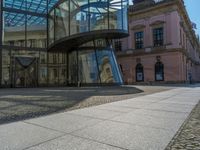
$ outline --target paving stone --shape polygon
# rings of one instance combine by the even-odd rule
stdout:
[[[129,101],[140,102],[147,102],[152,103],[161,101],[165,98],[163,97],[155,97],[147,95],[145,96],[135,98],[129,99]]]
[[[126,107],[114,105],[111,103],[109,104],[97,106],[95,107],[96,109],[107,110],[119,112],[125,112],[123,113],[134,111],[138,109],[134,108]]]
[[[138,109],[134,111],[134,114],[142,114],[151,116],[155,117],[168,118],[175,118],[175,119],[177,118],[186,119],[188,115],[188,113],[171,112],[166,111],[152,110],[142,109]]]
[[[0,150],[21,150],[25,148],[39,143],[44,142],[48,140],[53,139],[62,135],[64,134],[51,130],[47,129],[37,126],[21,122],[17,122],[17,123],[8,124],[6,125],[0,126]]]
[[[194,106],[190,105],[176,104],[169,103],[165,103],[157,102],[159,103],[154,103],[150,105],[144,107],[142,108],[153,110],[169,111],[176,112],[190,113]]]
[[[171,141],[167,147],[166,150],[184,149],[191,150],[199,150],[200,148],[200,101],[196,107],[195,107],[190,115],[190,117],[188,118],[180,129]]]
[[[133,86],[116,86],[112,87],[62,87],[40,88],[13,88],[15,89],[10,88],[0,89],[0,110],[4,111],[7,117],[0,118],[0,124],[3,124],[16,121],[28,119],[55,113],[61,112],[93,106],[124,100],[153,93],[159,92],[171,89],[171,87],[141,86],[138,89]]]
[[[168,103],[177,104],[190,105],[195,106],[198,101],[197,99],[193,99],[186,97],[178,97],[174,96],[176,97],[169,98],[165,100],[161,101],[161,103]]]
[[[93,125],[101,121],[102,120],[79,116],[75,115],[64,112],[66,113],[61,113],[49,116],[39,118],[35,119],[27,120],[26,122],[35,124],[52,129],[58,130],[62,132],[69,133],[76,130],[92,125]]]
[[[109,144],[118,146],[126,149],[143,150],[151,149],[154,150],[162,150],[166,147],[168,142],[170,141],[174,134],[174,132],[169,131],[165,130],[152,128],[136,126],[133,125],[116,122],[110,121],[105,121],[103,122],[91,127],[77,131],[71,134],[77,135],[82,137]]]
[[[96,109],[96,107],[92,107],[90,108],[86,108],[72,111],[68,112],[71,114],[75,114],[77,115],[90,117],[100,119],[108,119],[115,116],[122,114],[124,112],[119,112],[108,110],[106,110]]]
[[[58,138],[54,140],[49,141],[45,143],[41,144],[37,146],[32,147],[26,150],[122,150],[119,148],[115,147],[104,144],[81,138],[69,135],[65,135],[65,136]]]
[[[117,121],[127,123],[143,126],[150,127],[159,128],[163,129],[170,130],[174,131],[174,135],[176,132],[180,127],[186,118],[187,117],[177,118],[167,117],[153,116],[145,114],[141,114],[132,112],[129,113],[125,114],[115,117],[110,120],[115,121]]]
[[[179,95],[178,96],[182,97],[195,98],[199,97],[200,95],[200,93],[192,93],[188,92],[186,93],[182,93]]]
[[[112,105],[115,105],[123,107],[136,108],[142,108],[150,106],[148,105],[155,103],[153,102],[148,102],[140,101],[142,102],[138,101],[131,100],[128,100],[124,101],[120,101],[117,103],[112,103]]]

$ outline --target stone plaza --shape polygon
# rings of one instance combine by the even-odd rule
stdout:
[[[114,149],[119,150],[148,150],[164,150],[185,122],[189,117],[192,110],[198,104],[200,95],[200,85],[193,85],[189,86],[169,87],[154,86],[149,88],[164,89],[156,92],[142,94],[135,93],[136,97],[129,97],[116,101],[100,105],[67,111],[63,111],[59,113],[54,113],[51,115],[45,115],[41,117],[29,119],[23,119],[16,122],[0,125],[0,150],[51,150],[59,149],[60,150],[70,150],[74,149],[87,150],[101,149],[110,150]],[[1,93],[1,103],[7,94],[7,99],[16,89],[9,89],[13,92],[6,91]],[[62,89],[62,93],[66,94],[70,90]],[[102,96],[105,95],[108,90],[104,90]],[[129,93],[120,93],[127,95],[131,93],[129,88]],[[1,108],[0,115],[4,114]],[[34,91],[31,89],[25,89],[29,91]],[[50,87],[48,92],[51,93],[51,89]],[[45,89],[40,89],[42,93]],[[98,90],[97,95],[102,90]],[[17,97],[17,93],[15,93],[15,97]],[[87,90],[85,88],[85,94]],[[115,97],[121,97],[119,95]],[[200,147],[196,147],[197,150]],[[50,101],[51,97],[48,98]],[[96,97],[101,97],[100,95]],[[197,136],[199,136],[197,131]]]

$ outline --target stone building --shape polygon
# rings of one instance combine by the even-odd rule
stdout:
[[[153,83],[187,83],[192,80],[193,81],[200,81],[200,48],[199,39],[196,35],[192,27],[190,19],[185,8],[183,0],[159,0],[155,1],[151,0],[133,0],[134,5],[129,6],[129,37],[122,40],[117,52],[118,61],[121,67],[124,78],[124,82],[128,84],[137,83],[142,83],[146,84]]]

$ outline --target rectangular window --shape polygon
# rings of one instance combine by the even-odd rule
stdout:
[[[143,47],[143,32],[142,31],[140,32],[135,32],[135,49],[142,49]]]
[[[116,40],[118,41],[115,41],[115,50],[118,51],[122,51],[122,42],[120,40]]]
[[[154,46],[163,46],[163,28],[161,27],[159,28],[157,28],[153,29],[153,36]]]
[[[57,69],[53,69],[53,73],[55,78],[57,78],[58,74],[57,73]]]

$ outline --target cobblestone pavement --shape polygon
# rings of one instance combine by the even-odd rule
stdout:
[[[198,104],[193,110],[191,114],[185,122],[172,140],[169,144],[166,150],[200,150],[200,101]]]
[[[125,86],[121,87],[86,87],[78,88],[74,87],[44,88],[28,88],[6,89],[0,89],[0,124],[8,123],[10,122],[32,118],[59,112],[67,111],[80,108],[112,102],[122,100],[124,100],[135,97],[149,94],[163,91],[172,89],[174,87],[154,86]]]

